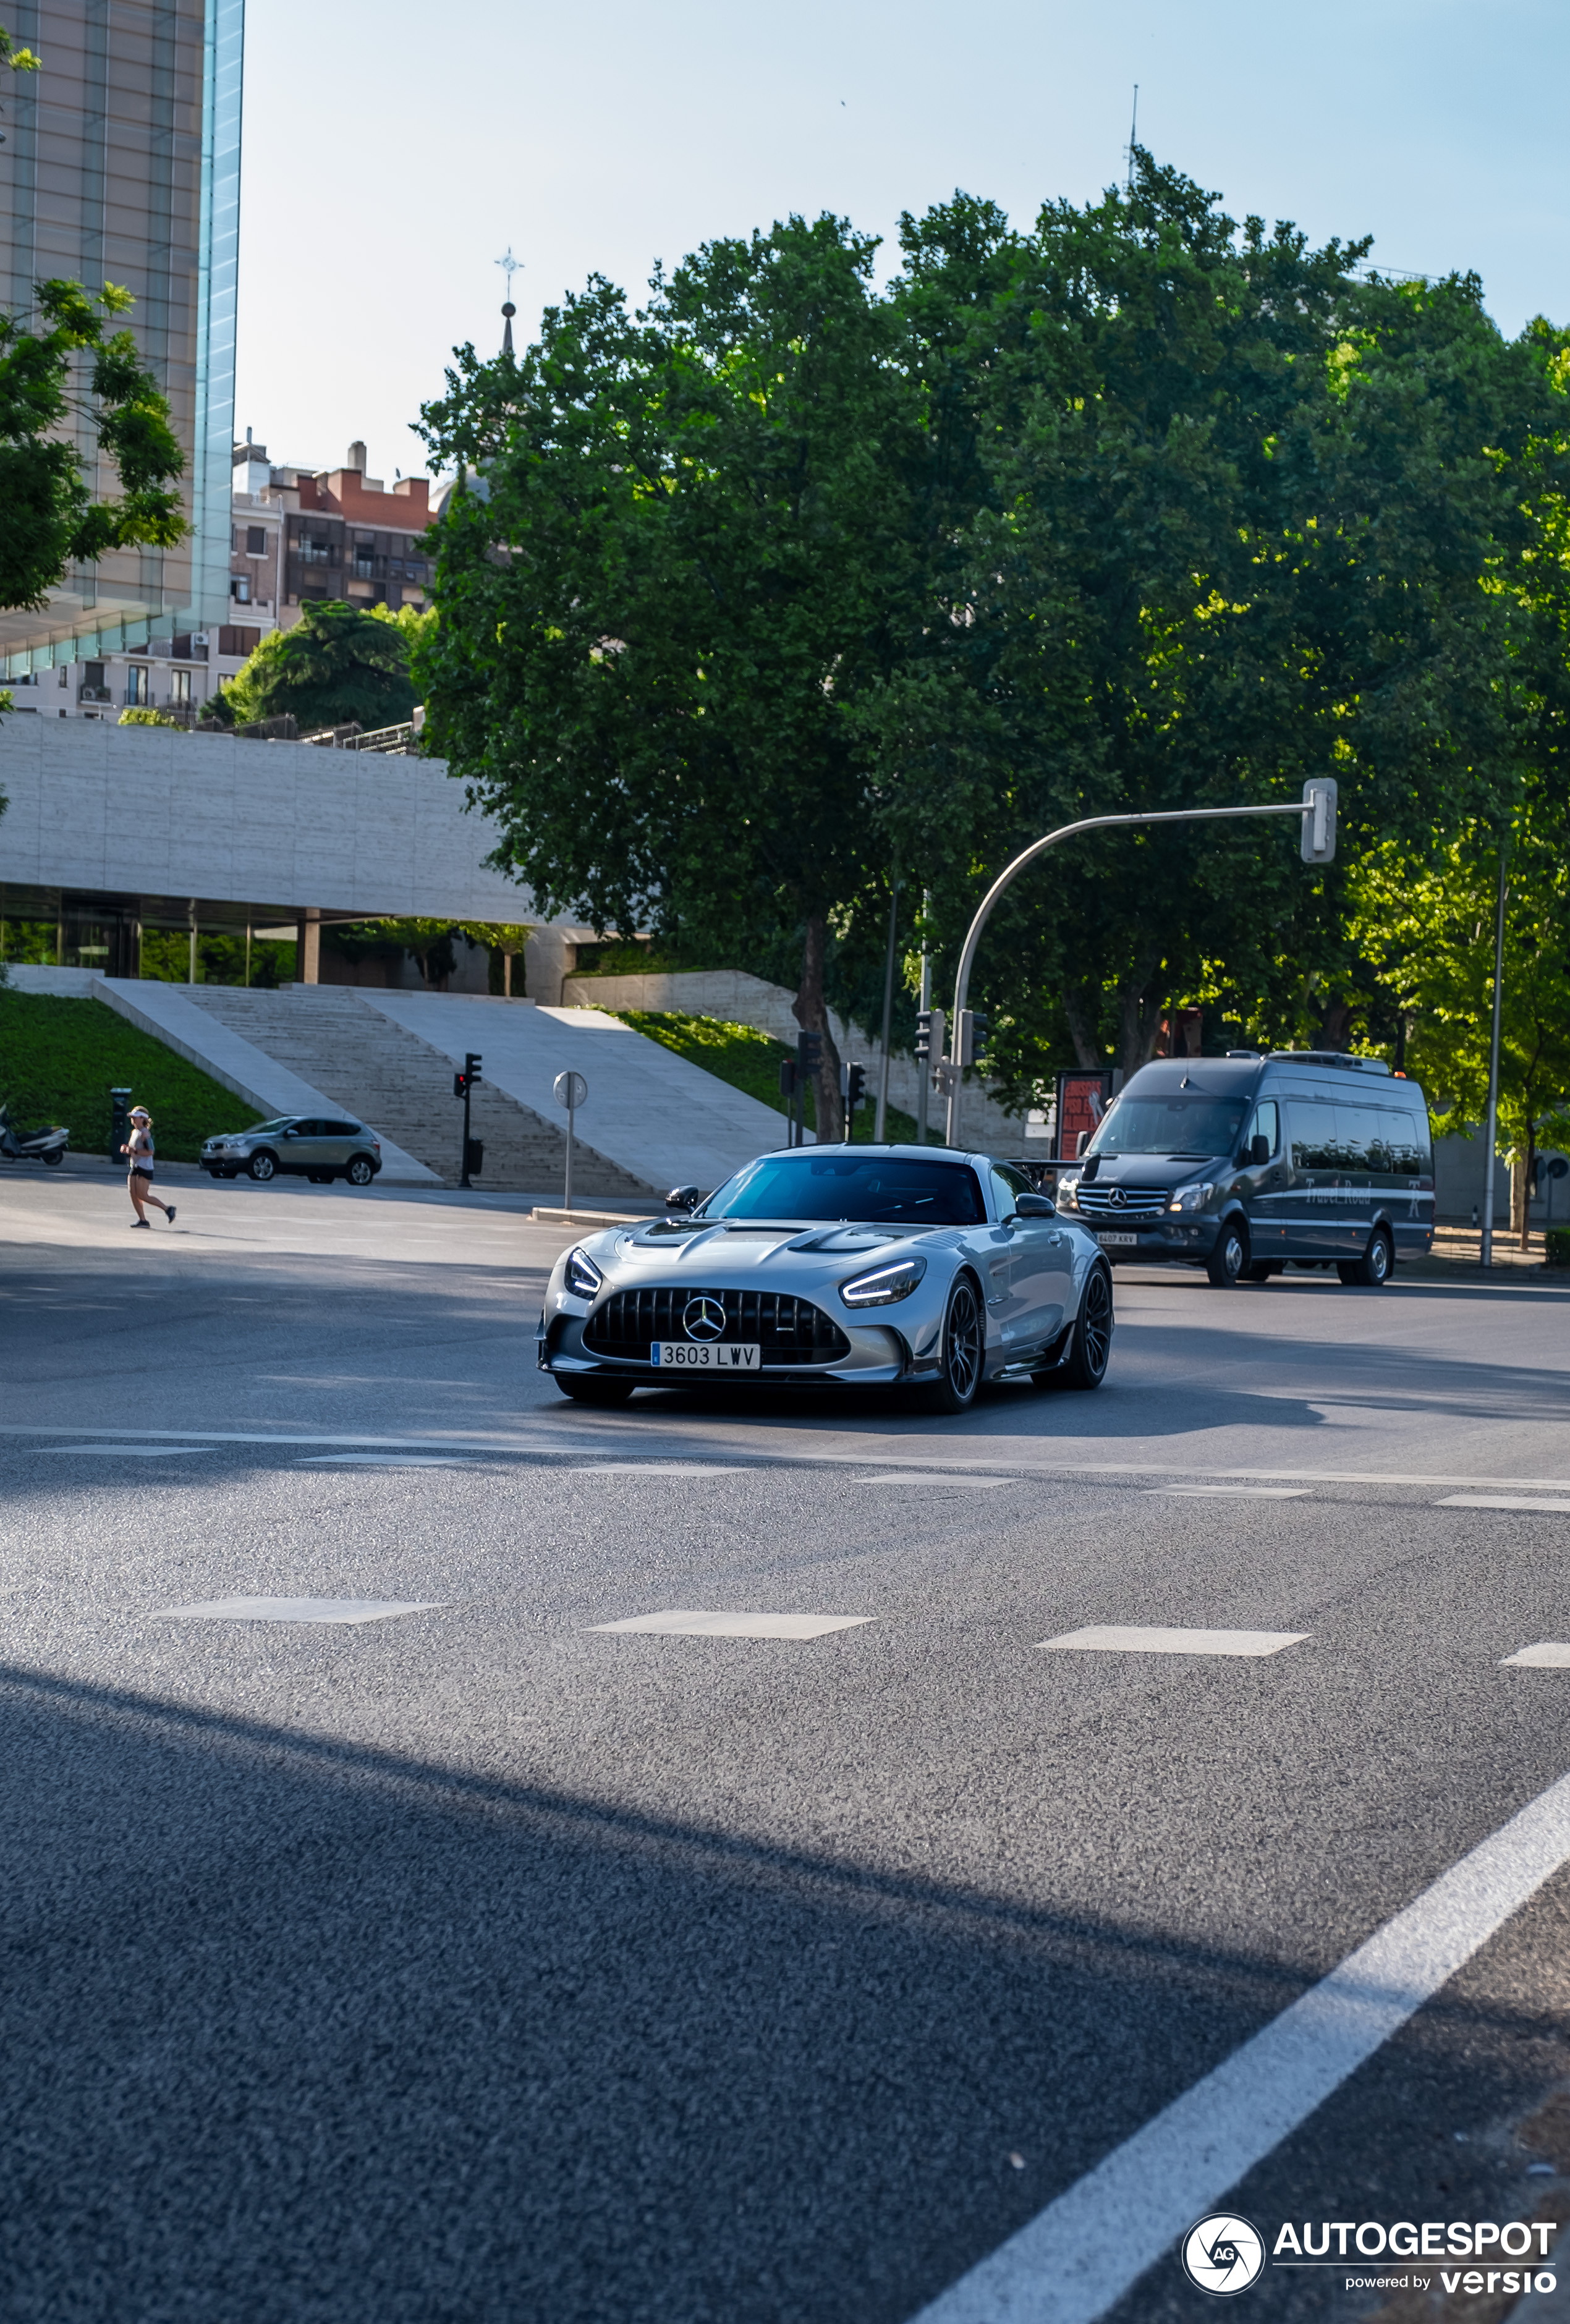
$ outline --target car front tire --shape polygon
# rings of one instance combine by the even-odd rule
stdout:
[[[1233,1218],[1224,1222],[1214,1250],[1206,1262],[1206,1273],[1212,1286],[1224,1288],[1234,1287],[1249,1268],[1249,1252],[1246,1231],[1239,1220]]]
[[[356,1155],[348,1164],[345,1174],[349,1183],[357,1187],[364,1187],[371,1183],[374,1175],[374,1167],[367,1157]]]
[[[940,1370],[937,1381],[919,1392],[928,1409],[958,1415],[970,1409],[980,1388],[984,1358],[984,1326],[979,1296],[970,1277],[961,1275],[951,1286],[940,1339]]]
[[[553,1375],[559,1389],[571,1400],[590,1406],[609,1406],[623,1404],[632,1396],[635,1385],[633,1381],[601,1376],[560,1373]]]
[[[270,1181],[277,1175],[279,1167],[276,1157],[268,1149],[261,1149],[251,1157],[248,1165],[248,1174],[254,1182],[264,1184]]]

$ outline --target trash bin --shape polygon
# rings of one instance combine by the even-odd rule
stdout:
[[[465,1172],[470,1178],[482,1174],[484,1149],[484,1140],[470,1138],[465,1144]]]

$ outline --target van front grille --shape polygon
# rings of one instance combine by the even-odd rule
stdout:
[[[1086,1183],[1082,1180],[1076,1190],[1076,1204],[1082,1214],[1112,1223],[1122,1221],[1150,1222],[1160,1218],[1168,1198],[1167,1190],[1135,1189]]]

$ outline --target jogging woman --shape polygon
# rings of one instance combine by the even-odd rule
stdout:
[[[154,1143],[152,1133],[152,1119],[146,1109],[138,1107],[131,1111],[132,1131],[125,1146],[129,1166],[128,1190],[137,1214],[133,1227],[152,1230],[144,1207],[148,1204],[163,1211],[167,1222],[172,1225],[176,1215],[175,1206],[163,1204],[152,1192],[154,1164]]]

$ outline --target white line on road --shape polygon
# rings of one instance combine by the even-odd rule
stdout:
[[[1511,1495],[1456,1494],[1441,1500],[1436,1506],[1444,1508],[1492,1508],[1522,1511],[1570,1512],[1570,1498],[1559,1499],[1532,1498]]]
[[[710,1612],[673,1609],[592,1627],[601,1634],[649,1634],[664,1636],[808,1639],[864,1624],[874,1618],[781,1613]]]
[[[1309,1489],[1304,1487],[1218,1484],[1178,1484],[1145,1489],[1148,1497],[1224,1498],[1256,1499],[1279,1499],[1306,1497]]]
[[[1570,1858],[1570,1777],[1565,1775],[1468,1854],[1233,2055],[1155,2117],[927,2308],[917,2324],[1095,2324],[1193,2223],[1298,2126],[1458,1971]]]
[[[857,1487],[919,1486],[930,1490],[936,1488],[951,1487],[984,1489],[1003,1487],[1017,1480],[1011,1478],[985,1476],[926,1470],[908,1472],[881,1472],[852,1478],[849,1481]]]
[[[359,1599],[273,1598],[253,1596],[236,1597],[158,1609],[163,1615],[189,1619],[224,1619],[245,1621],[335,1624],[361,1624],[435,1608],[442,1601],[402,1601]]]
[[[1274,1655],[1312,1635],[1247,1630],[1126,1626],[1091,1626],[1038,1644],[1044,1650],[1055,1649],[1257,1657]]]
[[[1526,1647],[1503,1659],[1501,1667],[1511,1666],[1538,1668],[1570,1668],[1570,1644],[1544,1642]]]
[[[36,1448],[39,1452],[79,1457],[164,1458],[207,1452],[215,1448],[206,1444],[162,1443],[151,1445],[136,1443],[101,1443],[51,1445]]]
[[[400,1469],[439,1466],[474,1466],[472,1458],[460,1454],[352,1452],[348,1453],[317,1453],[305,1456],[291,1464],[300,1466],[341,1465],[396,1468]]]
[[[567,1464],[563,1472],[571,1475],[596,1475],[600,1476],[641,1475],[675,1476],[685,1478],[706,1476],[730,1476],[751,1473],[747,1467],[700,1462],[615,1462],[593,1463],[574,1462]]]

